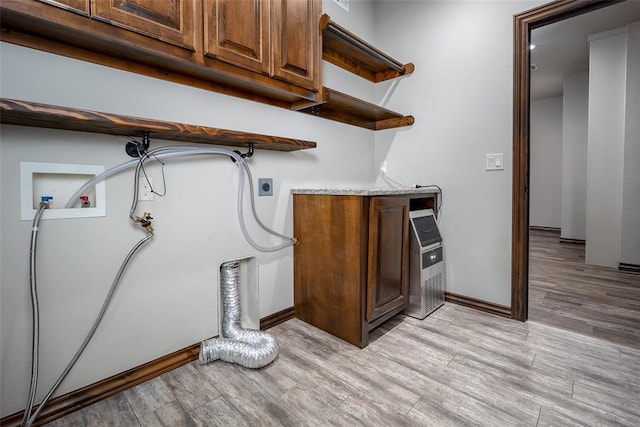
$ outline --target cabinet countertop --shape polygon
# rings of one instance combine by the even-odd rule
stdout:
[[[290,193],[295,194],[326,195],[345,195],[368,196],[404,195],[425,194],[434,194],[439,193],[439,190],[433,187],[426,187],[424,188],[407,188],[403,189],[389,188],[309,188],[292,188]]]

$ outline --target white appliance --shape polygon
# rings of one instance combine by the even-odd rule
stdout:
[[[444,303],[445,275],[442,239],[438,229],[434,214],[431,209],[410,211],[410,222],[411,226],[410,235],[409,282],[410,291],[408,308],[404,310],[404,314],[420,319],[423,319],[438,308]]]

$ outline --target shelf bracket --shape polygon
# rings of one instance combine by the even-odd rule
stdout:
[[[240,157],[244,159],[252,157],[254,154],[254,143],[248,143],[248,150],[246,153],[242,153],[238,150],[234,150],[234,152],[241,156]],[[235,163],[237,161],[233,158],[230,159]]]
[[[142,142],[131,141],[126,144],[125,149],[126,153],[131,157],[136,158],[140,157],[142,153],[143,154],[147,152],[150,146],[150,131],[143,131]]]

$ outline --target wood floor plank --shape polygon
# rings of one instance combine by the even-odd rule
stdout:
[[[195,423],[181,405],[177,402],[171,402],[141,417],[138,417],[141,427],[195,427]]]
[[[547,353],[542,355],[538,355],[534,361],[534,367],[561,376],[578,380],[592,380],[613,386],[625,387],[625,385],[631,386],[638,383],[637,372],[634,373],[621,364],[617,366],[613,364],[597,364],[587,363],[577,358],[569,358],[562,356],[554,356]]]
[[[637,366],[640,371],[640,349],[630,348],[631,347],[620,346],[620,355],[621,359],[634,365],[638,365]]]
[[[290,412],[289,408],[284,407],[284,403],[269,396],[262,398],[264,399],[235,402],[236,409],[248,425],[253,426],[296,426],[301,425],[301,421]]]
[[[137,417],[142,417],[149,413],[153,412],[157,409],[176,400],[173,394],[161,377],[158,377],[125,391],[123,394],[126,398],[132,409]]]
[[[78,412],[85,426],[98,427],[125,427],[140,426],[139,422],[127,399],[123,394],[118,394],[102,401],[83,409]]]
[[[525,422],[521,419],[508,414],[482,401],[449,388],[443,387],[423,396],[410,411],[406,416],[420,422],[420,425],[432,425],[436,426],[443,425],[514,426],[530,426],[535,424]]]
[[[46,424],[47,427],[86,427],[81,413],[83,411],[76,411],[62,418],[58,419]]]
[[[640,382],[634,390],[629,390],[629,387],[618,387],[591,380],[576,380],[574,388],[573,395],[575,399],[593,406],[597,406],[619,416],[632,424],[640,425]]]
[[[377,371],[374,367],[361,364],[354,364],[351,357],[362,352],[359,348],[356,352],[338,353],[326,358],[309,352],[307,348],[295,348],[291,350],[316,365],[328,375],[335,376],[336,380],[353,388],[355,392],[369,396],[375,400],[392,408],[402,414],[406,413],[420,397],[406,388],[396,383],[391,379]]]
[[[475,400],[480,407],[493,407],[500,417],[524,420],[530,425],[535,422],[539,411],[539,405],[516,397],[502,385],[496,388],[487,385],[482,376],[475,372],[471,372],[465,369],[459,371],[446,367],[444,369],[427,365],[422,366],[416,365],[412,368],[397,363],[393,360],[385,360],[378,352],[372,349],[362,351],[355,362],[376,368],[381,375],[387,376],[417,394],[435,403],[441,404],[440,399],[443,395],[450,401],[457,399],[461,405],[468,400]]]
[[[243,418],[239,412],[224,397],[220,396],[212,401],[196,409],[189,414],[196,426],[203,427],[215,426],[244,427],[249,425]]]
[[[281,353],[272,364],[262,369],[252,370],[220,361],[205,365],[193,363],[135,388],[58,420],[51,425],[89,427],[112,424],[113,417],[124,420],[124,425],[192,426],[228,425],[269,426],[403,426],[481,425],[485,426],[544,425],[635,426],[640,423],[637,397],[640,393],[640,349],[622,345],[534,321],[522,323],[447,303],[424,321],[400,315],[372,331],[370,346],[360,349],[297,319],[292,319],[271,329],[279,343]],[[213,395],[213,400],[200,404]]]
[[[479,422],[473,422],[459,415],[459,411],[452,411],[445,405],[439,404],[423,396],[407,414],[407,418],[411,420],[416,426],[441,427],[454,427],[472,425],[478,426],[483,425]]]
[[[185,410],[190,411],[199,407],[217,398],[220,394],[205,378],[197,369],[193,364],[188,364],[169,372],[161,377],[162,379]]]
[[[409,418],[394,411],[390,408],[364,395],[350,397],[343,401],[339,408],[342,412],[346,413],[358,419],[364,426],[395,426],[393,427],[413,426],[414,424]]]
[[[560,233],[556,231],[531,230],[529,236],[529,320],[547,324],[631,347],[640,348],[640,274],[622,271],[616,269],[589,265],[585,265],[585,245],[559,242]]]
[[[217,361],[209,364],[201,365],[196,361],[191,364],[205,377],[212,387],[220,393],[227,401],[244,403],[257,400],[261,401],[269,395],[260,385],[245,375],[244,370],[239,366],[221,361]]]
[[[313,426],[320,425],[361,425],[360,421],[356,418],[347,413],[338,410],[338,408],[325,401],[322,395],[312,388],[298,386],[291,390],[281,397],[282,403],[296,413],[302,415],[300,421],[307,425]]]
[[[568,427],[584,427],[585,423],[570,417],[563,413],[554,409],[549,408],[542,406],[538,422],[536,427],[555,427],[559,426]]]

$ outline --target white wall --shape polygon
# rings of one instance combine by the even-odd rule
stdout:
[[[218,266],[222,261],[256,255],[259,263],[260,318],[293,305],[293,268],[291,248],[274,254],[257,253],[241,236],[235,208],[237,174],[234,164],[226,158],[168,160],[166,168],[167,196],[145,204],[154,216],[155,238],[138,253],[126,273],[100,328],[86,351],[57,394],[67,392],[147,362],[217,334],[218,305],[217,292]],[[281,109],[7,44],[1,43],[1,96],[57,105],[317,141],[317,149],[288,153],[258,150],[250,162],[255,177],[273,177],[275,197],[257,199],[258,210],[265,223],[288,234],[292,234],[292,201],[289,191],[292,186],[317,185],[369,185],[374,179],[371,168],[374,161],[371,131]],[[107,181],[107,216],[102,218],[44,221],[41,226],[38,259],[42,328],[39,400],[79,346],[88,329],[125,254],[144,234],[128,222],[132,177],[128,172]],[[30,373],[30,312],[28,274],[30,222],[19,220],[19,161],[114,165],[128,159],[124,152],[125,142],[113,136],[3,125],[0,146],[1,172],[1,244],[0,321],[1,327],[0,364],[2,416],[24,408]],[[270,238],[251,226],[257,239],[267,243]],[[158,167],[149,168],[156,183],[162,182]],[[152,148],[171,143],[152,140]]]
[[[626,28],[598,34],[589,37],[590,49],[589,108],[587,186],[586,245],[586,264],[616,267],[620,261],[621,245],[622,174],[624,151],[625,97],[626,85]]]
[[[346,28],[351,32],[370,42],[374,40],[376,32],[374,25],[374,9],[370,0],[351,0],[348,12],[330,0],[322,0],[323,13],[329,15],[332,21]],[[356,97],[368,101],[374,101],[374,87],[372,83],[326,61],[323,61],[322,73],[323,85],[330,88]]]
[[[627,26],[627,62],[626,113],[624,147],[623,198],[622,215],[622,237],[621,262],[640,265],[640,119],[640,60],[640,21]]]
[[[392,93],[385,105],[390,109],[415,116],[416,122],[411,128],[381,131],[375,134],[376,162],[387,159],[389,176],[408,183],[438,184],[444,189],[444,202],[440,222],[447,258],[447,291],[509,306],[511,291],[511,233],[513,34],[513,15],[546,2],[439,1],[415,2],[376,1],[376,45],[402,62],[415,62],[416,72],[395,82],[380,83],[376,92],[378,100],[387,99],[386,95]],[[485,171],[485,154],[504,152],[505,171]]]
[[[1,43],[1,96],[73,107],[314,140],[319,148],[293,153],[260,152],[251,162],[255,177],[274,177],[276,197],[258,199],[258,209],[266,223],[290,234],[292,226],[291,186],[373,184],[378,160],[389,160],[389,174],[407,182],[441,185],[444,190],[444,205],[440,222],[447,252],[448,291],[510,306],[511,277],[512,47],[513,15],[545,2],[411,2],[405,1],[371,2],[351,1],[352,12],[345,14],[326,0],[322,4],[335,21],[372,41],[396,58],[417,65],[414,75],[373,87],[370,83],[324,66],[326,85],[364,98],[371,92],[391,109],[416,116],[415,126],[376,133],[317,118]],[[259,261],[260,317],[293,305],[291,250],[273,254],[257,254],[240,236],[233,207],[236,176],[230,160],[184,160],[167,164],[168,197],[150,203],[157,232],[153,242],[142,250],[131,265],[96,337],[60,392],[75,389],[192,344],[217,332],[213,319],[217,319],[216,285],[218,264],[224,259],[256,255]],[[47,221],[42,227],[39,271],[43,325],[41,394],[52,382],[82,339],[125,253],[141,235],[127,219],[131,175],[112,178],[107,184],[107,218]],[[19,220],[17,178],[19,160],[103,164],[107,167],[125,160],[124,142],[108,136],[3,125],[0,146],[2,204],[0,214],[2,236],[0,261],[2,416],[23,408],[29,379],[29,314],[27,265],[30,224]],[[505,171],[485,172],[486,153],[504,152]]]
[[[589,72],[584,72],[566,76],[563,83],[562,144],[561,234],[562,238],[585,240],[586,236],[586,209],[587,157]]]
[[[562,201],[561,192],[563,153],[562,143],[563,127],[563,96],[533,100],[530,104],[530,226],[537,226],[561,228],[561,211]]]

